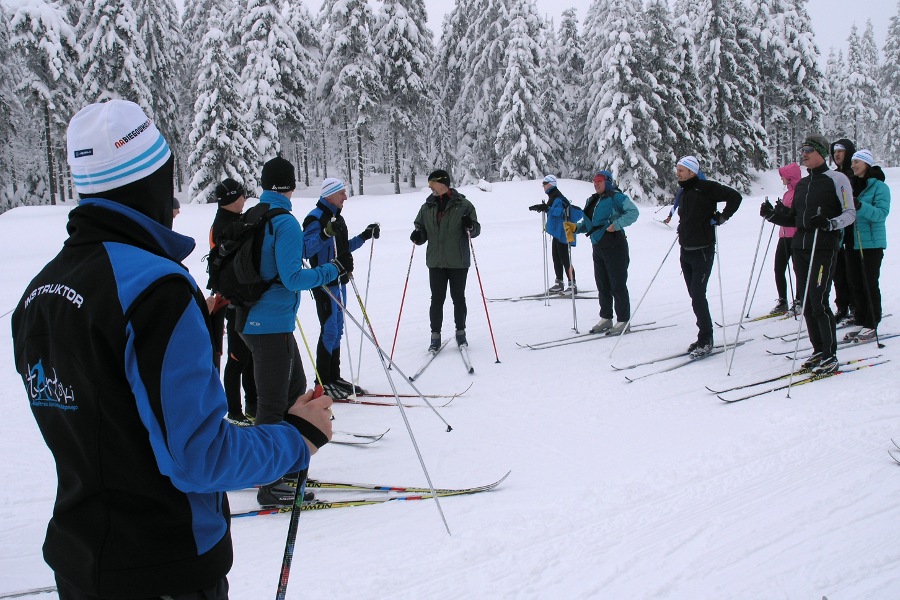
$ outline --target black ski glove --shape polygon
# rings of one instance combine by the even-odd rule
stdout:
[[[410,236],[410,240],[417,245],[423,245],[426,239],[424,231],[416,227]]]
[[[713,216],[711,220],[711,225],[715,226],[719,226],[725,223],[728,220],[720,212],[716,211]]]
[[[545,213],[548,212],[548,206],[547,204],[542,202],[542,203],[530,206],[528,210],[536,212],[541,212]]]
[[[760,205],[760,216],[768,220],[775,214],[775,209],[769,201],[768,199]]]
[[[854,206],[856,210],[859,210],[861,207],[861,203],[858,199],[854,198]]]
[[[331,222],[331,217],[328,213],[323,213],[318,219],[320,226],[320,237],[324,240],[326,240],[333,236],[333,232]]]
[[[467,213],[462,216],[461,223],[465,230],[470,230],[474,227],[474,222],[468,213]]]
[[[339,276],[343,277],[344,275],[351,274],[353,270],[353,258],[351,252],[346,250],[335,256],[337,257],[330,262],[338,268]]]
[[[825,231],[829,231],[833,229],[833,225],[832,221],[823,215],[817,214],[810,218],[809,222],[811,227],[814,228],[821,229]]]
[[[372,238],[379,239],[380,235],[380,226],[378,223],[374,223],[367,226],[358,236],[364,240],[368,240]]]

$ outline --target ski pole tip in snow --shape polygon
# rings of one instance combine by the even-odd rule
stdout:
[[[449,425],[448,424],[446,431],[447,432],[449,432],[453,431],[452,427]]]

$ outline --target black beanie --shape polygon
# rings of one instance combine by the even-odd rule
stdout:
[[[449,174],[444,170],[439,169],[432,172],[428,177],[428,182],[437,182],[449,187],[451,183],[451,179]]]
[[[241,196],[246,196],[245,190],[242,184],[231,178],[226,178],[215,187],[215,194],[217,203],[221,206],[226,206],[232,204]]]
[[[296,185],[295,170],[293,165],[287,160],[279,156],[277,156],[264,164],[261,176],[261,186],[263,190],[272,190],[278,192],[291,191],[295,189]]]

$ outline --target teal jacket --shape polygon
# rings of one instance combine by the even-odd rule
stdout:
[[[887,248],[886,227],[886,219],[890,209],[890,188],[882,181],[874,177],[869,177],[863,190],[856,198],[860,205],[856,210],[856,222],[857,236],[854,240],[854,249],[872,249],[879,248],[883,249]]]
[[[585,217],[577,224],[576,233],[584,233],[590,237],[592,244],[596,245],[600,242],[610,224],[614,225],[617,232],[634,223],[639,218],[639,211],[630,199],[617,188],[600,194],[592,194],[587,201],[584,209]]]

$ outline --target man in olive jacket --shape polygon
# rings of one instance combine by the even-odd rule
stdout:
[[[428,268],[431,293],[430,317],[431,331],[430,352],[435,352],[440,348],[444,306],[448,285],[453,303],[457,345],[467,345],[465,329],[467,311],[465,297],[466,279],[471,262],[468,237],[477,237],[481,231],[475,208],[466,197],[450,187],[450,175],[445,170],[436,170],[429,175],[428,184],[432,192],[420,209],[414,221],[415,228],[409,238],[417,245],[428,243],[426,254],[426,264]]]

